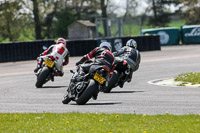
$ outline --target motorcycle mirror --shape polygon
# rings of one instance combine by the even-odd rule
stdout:
[[[46,50],[48,48],[46,46],[42,46],[43,50]]]

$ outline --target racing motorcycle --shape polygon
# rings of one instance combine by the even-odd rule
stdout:
[[[115,71],[114,69],[113,74],[108,83],[108,85],[103,91],[104,93],[108,93],[114,88],[118,86],[121,86],[119,87],[123,86],[123,84],[127,81],[128,77],[128,76],[130,73],[130,66],[127,62],[123,60],[119,57],[116,57],[115,60]]]
[[[44,60],[41,66],[41,67],[36,74],[37,78],[36,84],[34,85],[38,88],[41,88],[43,85],[44,84],[48,82],[49,80],[54,81],[54,77],[56,74],[57,68],[56,70],[55,63],[55,58],[53,56],[49,55],[47,56],[45,56]],[[44,58],[39,58],[42,59]]]
[[[78,65],[76,71],[70,70],[71,73],[73,73],[73,75],[69,84],[69,87],[68,87],[64,96],[64,100],[62,102],[63,104],[67,104],[71,101],[75,101],[78,105],[82,105],[86,104],[92,97],[95,101],[97,97],[99,92],[103,90],[108,83],[109,75],[109,71],[107,71],[106,66],[94,65],[91,66],[90,69],[89,73],[85,74],[81,73],[82,65]],[[90,62],[85,62],[88,63]]]

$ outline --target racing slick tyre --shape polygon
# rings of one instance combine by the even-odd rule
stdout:
[[[50,70],[49,69],[48,67],[44,67],[40,73],[39,74],[35,85],[37,88],[41,88],[44,83],[46,83],[46,79],[48,75]]]
[[[105,93],[109,93],[113,88],[117,86],[116,84],[119,84],[117,83],[120,76],[120,73],[116,71],[114,71],[112,76],[110,80],[109,81],[108,86],[102,91]]]
[[[89,84],[85,90],[81,95],[76,101],[76,102],[78,105],[82,105],[86,104],[96,91],[98,88],[97,87],[97,83],[92,79],[91,79]]]

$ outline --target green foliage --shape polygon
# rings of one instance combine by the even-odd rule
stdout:
[[[54,37],[62,37],[67,38],[68,36],[68,31],[67,27],[76,20],[73,12],[72,12],[67,9],[64,9],[62,10],[56,14],[56,18],[57,20],[54,24],[54,29],[53,34],[54,32]]]
[[[176,4],[180,4],[179,0],[150,0],[152,1],[148,1],[149,5],[149,9],[153,12],[153,16],[151,18],[150,16],[149,23],[147,24],[155,26],[164,27],[169,26],[167,25],[171,20],[170,16],[172,13],[170,11],[169,7],[167,7],[173,4],[178,5]]]
[[[183,6],[186,10],[184,12],[182,16],[184,20],[185,20],[187,24],[200,24],[200,19],[199,15],[196,14],[200,14],[200,6],[199,8],[200,1],[198,0],[179,0],[182,2]]]
[[[200,73],[196,73],[192,72],[190,73],[185,73],[181,74],[176,77],[175,76],[175,81],[183,81],[184,83],[180,85],[183,86],[185,85],[183,84],[189,83],[187,82],[194,84],[200,84]]]
[[[9,39],[9,41],[16,41],[19,36],[19,34],[17,34],[20,30],[20,26],[18,24],[20,23],[21,19],[19,17],[19,13],[18,11],[21,7],[18,0],[14,1],[5,1],[1,3],[0,4],[0,32],[1,30],[0,35],[1,35],[3,39],[0,40],[1,41]]]
[[[168,23],[169,27],[175,27],[179,28],[184,25],[185,25],[185,21],[179,20],[175,20],[173,22],[172,20],[169,24]]]
[[[171,115],[167,114],[163,115],[151,115],[151,116],[144,114],[145,115],[127,114],[103,114],[99,113],[95,114],[84,113],[64,113],[60,114],[52,113],[27,113],[23,114],[15,113],[2,113],[0,116],[0,131],[3,132],[59,132],[57,133],[64,132],[76,132],[91,133],[95,132],[98,133],[102,132],[103,133],[120,133],[124,132],[126,133],[130,132],[135,133],[164,133],[168,132],[177,133],[198,133],[200,130],[200,124],[199,126],[200,119],[200,115],[192,115],[194,114],[186,115]]]

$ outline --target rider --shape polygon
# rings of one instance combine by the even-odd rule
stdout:
[[[85,55],[81,59],[81,60],[76,63],[76,66],[83,63],[88,60],[93,59],[91,58],[95,58],[93,63],[87,64],[86,63],[83,67],[82,65],[83,68],[83,71],[86,73],[88,73],[91,66],[92,65],[104,65],[106,70],[107,70],[112,74],[113,69],[114,71],[114,61],[115,59],[111,51],[111,47],[110,43],[106,42],[102,42],[99,47],[97,47],[89,53]]]
[[[114,61],[115,59],[112,52],[111,51],[111,47],[110,43],[106,42],[102,42],[99,47],[97,47],[89,53],[85,55],[81,59],[81,60],[76,63],[76,66],[80,64],[82,64],[81,67],[81,69],[80,73],[82,76],[83,77],[78,77],[81,79],[75,79],[75,81],[78,80],[82,80],[86,77],[83,76],[84,74],[85,73],[89,73],[91,66],[98,65],[103,65],[104,69],[105,69],[109,72],[110,76],[109,74],[110,78],[112,74],[114,69]],[[94,59],[95,60],[91,62],[93,63],[89,63],[83,64],[81,63],[83,63],[88,60],[92,59],[93,57]],[[98,92],[97,93],[93,95],[93,99],[95,99],[97,98]]]
[[[46,50],[41,54],[40,53],[40,57],[37,58],[37,63],[38,61],[36,69],[34,71],[36,74],[39,69],[40,69],[43,62],[46,58],[46,55],[50,55],[54,57],[56,61],[55,64],[56,67],[58,71],[56,72],[56,76],[63,76],[64,74],[63,70],[63,66],[68,64],[69,62],[69,53],[67,48],[66,47],[66,40],[63,38],[58,38],[56,42],[56,44],[52,45]]]
[[[113,53],[115,57],[120,57],[118,58],[123,59],[125,68],[127,71],[129,68],[130,74],[129,72],[128,76],[127,82],[130,82],[132,78],[132,75],[134,71],[138,70],[141,58],[140,55],[139,51],[137,49],[137,44],[135,40],[133,39],[131,39],[127,41],[126,46],[122,47],[119,51]],[[123,83],[119,85],[122,89],[124,83]],[[120,67],[119,69],[125,69],[121,67]]]

